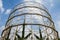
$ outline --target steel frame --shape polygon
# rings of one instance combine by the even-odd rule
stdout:
[[[31,35],[31,37],[30,40],[34,40],[34,38],[32,37],[33,35],[37,38],[36,40],[38,39],[38,40],[51,40],[51,39],[53,40],[58,40],[58,32],[56,30],[54,25],[54,22],[52,21],[51,15],[48,13],[48,10],[46,10],[46,8],[43,6],[45,9],[36,6],[29,6],[29,5],[28,6],[19,7],[19,8],[17,8],[19,5],[21,5],[21,3],[16,6],[11,13],[9,16],[5,26],[6,28],[3,31],[1,35],[2,36],[2,40],[11,40],[11,39],[9,39],[10,33],[12,28],[17,27],[15,31],[17,32],[15,32],[15,36],[14,37],[16,38],[16,40],[29,40],[27,39]],[[24,17],[27,15],[36,15],[47,18],[52,23],[52,26],[48,26],[44,24],[38,24],[36,23],[34,24],[34,23],[25,23],[25,20],[26,18],[24,18],[24,23],[23,24],[16,24],[16,25],[8,25],[9,21],[11,21],[14,18],[19,16],[19,17],[21,16],[24,15]],[[47,17],[47,16],[38,13],[22,13],[22,14],[18,14],[11,17],[12,14],[16,11],[23,8],[36,8],[46,12],[50,17]],[[25,27],[26,25],[31,25],[32,26],[32,25],[39,25],[39,30],[38,31],[39,31],[39,35],[41,35],[39,37],[36,34],[33,34],[33,32],[29,33],[26,37],[24,36],[26,31],[25,31]],[[41,29],[40,29],[41,27],[40,26],[42,26],[42,27],[46,28],[45,30],[43,30],[43,33],[45,31],[47,32],[48,28],[50,28],[52,31],[50,34],[46,33],[47,34],[47,38],[43,39],[43,37],[42,37],[42,32],[41,32]],[[18,26],[21,26],[22,25],[22,32],[21,33],[22,33],[22,37],[20,37],[20,39],[19,38],[16,38],[16,35],[17,35],[16,33],[17,33],[18,30],[17,29],[18,29]],[[49,37],[53,33],[55,37],[54,37],[54,39],[52,39],[52,37],[50,37],[50,39],[49,39]],[[35,3],[35,4],[41,5],[40,3],[37,3],[37,2],[30,2],[30,3]],[[24,2],[24,3],[22,3],[22,4],[29,3],[29,2]],[[21,35],[18,35],[18,37]],[[7,39],[6,39],[7,36]],[[15,39],[14,40],[15,40]]]

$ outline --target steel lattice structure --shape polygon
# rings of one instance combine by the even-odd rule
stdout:
[[[9,16],[8,20],[7,20],[5,28],[2,33],[2,37],[1,40],[58,40],[58,33],[55,29],[54,22],[53,22],[51,17],[47,9],[48,8],[46,8],[41,4],[36,2],[28,1],[26,2],[24,2],[19,4],[14,8]]]

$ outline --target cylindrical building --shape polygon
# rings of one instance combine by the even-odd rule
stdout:
[[[8,20],[7,20],[5,28],[2,33],[2,40],[58,40],[58,33],[55,29],[54,22],[53,22],[51,17],[47,9],[48,8],[46,8],[41,4],[37,2],[29,1],[25,1],[27,2],[23,2],[15,6],[15,8],[14,8],[9,16]]]

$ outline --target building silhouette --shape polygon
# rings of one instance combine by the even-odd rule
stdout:
[[[46,7],[43,5],[37,2],[30,1],[26,1],[24,2],[23,2],[15,6],[15,7],[11,12],[6,23],[5,28],[2,33],[1,36],[1,40],[58,40],[58,33],[55,28],[54,23],[52,20],[51,16],[48,11]]]

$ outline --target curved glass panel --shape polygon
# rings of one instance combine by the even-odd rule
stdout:
[[[6,23],[6,27],[3,31],[2,34],[2,40],[58,40],[58,33],[55,29],[54,23],[51,18],[50,14],[49,14],[47,9],[42,5],[38,3],[34,2],[25,2],[23,3],[18,5],[12,10],[14,11],[10,13],[12,14],[10,14],[8,19]]]

